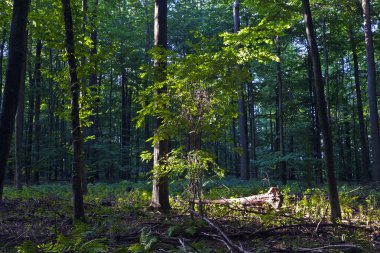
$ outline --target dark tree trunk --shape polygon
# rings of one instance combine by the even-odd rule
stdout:
[[[13,7],[13,14],[10,37],[8,55],[8,61],[4,91],[4,97],[2,103],[0,123],[0,138],[1,142],[0,149],[0,203],[2,199],[4,180],[7,162],[13,133],[15,124],[15,117],[18,104],[20,85],[22,80],[23,72],[25,68],[25,62],[26,54],[25,45],[27,38],[26,26],[30,0],[15,0]]]
[[[159,48],[166,49],[167,47],[167,0],[155,0],[155,13],[154,36],[154,46]],[[152,200],[151,205],[153,209],[159,209],[164,212],[170,211],[169,194],[169,190],[168,175],[158,175],[157,171],[155,171],[153,182]],[[154,167],[159,166],[168,153],[169,149],[169,144],[168,140],[158,140],[154,146]],[[155,81],[160,82],[164,81],[166,78],[166,69],[167,61],[155,60],[154,64],[155,72]],[[158,129],[162,126],[162,121],[158,116],[154,120],[154,129]],[[166,86],[161,89],[157,90],[158,95],[166,92]]]
[[[247,119],[247,115],[245,103],[245,98],[244,94],[245,86],[243,83],[238,83],[237,85],[239,89],[239,98],[238,102],[239,118],[240,142],[241,149],[240,164],[240,178],[244,180],[249,180],[250,173],[249,172],[249,159],[248,140]],[[234,19],[234,33],[238,33],[240,29],[240,5],[239,0],[235,0],[234,5],[234,9],[233,13]],[[241,66],[237,66],[237,68],[241,69]]]
[[[371,135],[372,151],[373,165],[372,163],[373,180],[378,183],[380,183],[380,146],[379,123],[379,119],[377,105],[376,78],[376,72],[374,54],[373,41],[373,37],[371,28],[370,7],[370,0],[362,0],[362,4],[364,23],[365,40],[367,61],[368,69],[368,94],[369,100]]]
[[[325,158],[327,170],[327,177],[329,192],[329,199],[331,207],[331,218],[334,222],[341,218],[341,213],[338,193],[335,175],[334,164],[333,148],[331,131],[329,123],[325,97],[324,92],[322,73],[319,53],[311,14],[309,0],[302,0],[304,13],[304,19],[306,28],[306,32],[310,50],[313,65],[314,81],[314,85],[316,93],[318,114],[323,137]]]
[[[4,28],[3,33],[2,42],[0,48],[0,112],[1,114],[2,99],[3,93],[2,95],[3,81],[3,61],[4,51],[7,35],[7,30],[5,29]]]
[[[17,189],[20,190],[22,189],[22,180],[23,158],[23,142],[24,120],[24,111],[25,107],[24,103],[25,91],[25,86],[26,64],[26,56],[24,60],[21,80],[19,94],[19,98],[16,115],[15,122],[15,169],[14,182]],[[25,40],[24,47],[25,52],[27,52],[27,40]]]
[[[249,85],[249,110],[250,122],[251,142],[251,155],[253,162],[256,162],[257,158],[256,147],[257,146],[256,139],[256,124],[255,105],[255,100],[253,88],[253,85]],[[252,177],[254,178],[258,178],[258,174],[257,167],[255,164],[252,167]]]
[[[65,45],[67,53],[67,57],[69,68],[71,91],[71,117],[72,139],[73,154],[72,173],[72,187],[73,191],[74,213],[74,218],[84,220],[85,217],[83,201],[83,197],[81,173],[81,169],[83,161],[83,142],[79,114],[80,111],[79,104],[80,87],[77,75],[77,71],[75,55],[74,44],[73,24],[70,4],[70,0],[62,0],[63,11],[65,27]]]
[[[359,132],[361,148],[362,167],[362,171],[361,175],[363,180],[368,181],[369,179],[369,167],[370,163],[369,154],[369,149],[367,141],[366,133],[366,129],[364,120],[363,109],[362,97],[360,84],[359,69],[358,58],[356,48],[356,44],[353,31],[354,30],[350,29],[350,34],[351,48],[353,57],[354,71],[355,86],[357,101],[357,111],[359,122]]]
[[[35,118],[34,122],[35,132],[34,131],[35,137],[34,143],[35,147],[34,151],[35,150],[34,154],[35,160],[33,172],[33,181],[35,184],[39,184],[39,175],[40,153],[40,134],[41,130],[40,121],[41,94],[41,58],[42,44],[41,40],[37,40],[36,49],[35,70],[34,77],[35,85],[34,85],[36,97],[35,95]]]
[[[276,119],[276,129],[277,135],[276,139],[278,150],[283,158],[285,155],[284,132],[283,121],[283,101],[282,77],[281,62],[276,62]],[[281,177],[282,183],[285,185],[287,181],[287,176],[286,165],[285,161],[283,161],[278,163],[278,167]],[[277,37],[276,42],[276,51],[277,57],[281,60],[281,47],[279,37]]]
[[[325,70],[324,71],[324,82],[326,89],[326,104],[327,108],[328,118],[330,118],[330,91],[329,72],[328,54],[327,43],[327,34],[326,36],[327,31],[326,24],[326,17],[323,17],[323,49]]]
[[[130,179],[129,169],[128,162],[129,164],[128,153],[128,110],[127,106],[128,92],[126,77],[126,72],[125,67],[122,67],[121,74],[122,72],[122,76],[121,83],[122,81],[121,93],[122,111],[121,109],[122,115],[121,137],[121,162],[122,170],[120,174],[121,179]]]
[[[28,65],[29,84],[28,105],[28,119],[27,126],[26,147],[25,170],[25,182],[28,186],[31,182],[31,176],[33,156],[33,144],[34,122],[34,118],[35,100],[35,96],[34,81],[32,71],[31,61],[29,58]],[[30,52],[29,50],[30,54],[31,56],[31,50]],[[32,39],[29,40],[32,42]],[[32,47],[31,44],[30,47]]]

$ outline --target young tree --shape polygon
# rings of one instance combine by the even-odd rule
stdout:
[[[8,57],[8,61],[4,91],[4,97],[2,103],[0,123],[0,138],[1,142],[0,149],[0,201],[1,203],[3,192],[3,187],[6,168],[15,122],[15,117],[18,104],[20,87],[25,66],[26,50],[25,44],[27,39],[26,25],[30,2],[29,0],[15,0],[13,7],[13,15],[10,35]]]
[[[69,67],[70,82],[71,88],[71,121],[72,141],[73,153],[72,176],[73,201],[74,203],[74,217],[77,219],[84,219],[85,217],[83,201],[83,196],[81,174],[80,170],[83,162],[83,141],[79,113],[80,109],[79,104],[80,87],[77,75],[77,70],[74,46],[74,38],[72,17],[70,4],[70,0],[62,0],[63,14],[65,26],[65,44],[67,55],[67,59]]]
[[[310,50],[312,61],[314,77],[314,85],[317,103],[317,111],[320,125],[323,137],[324,149],[327,172],[327,177],[329,192],[329,197],[331,208],[331,219],[335,222],[336,220],[341,218],[341,213],[338,193],[335,175],[333,149],[332,136],[328,118],[326,102],[325,98],[323,81],[320,58],[314,30],[313,20],[312,19],[309,0],[302,0],[304,16],[304,22],[305,22],[307,38]]]
[[[163,161],[168,153],[169,145],[168,140],[159,138],[154,145],[154,158],[153,162],[156,171],[154,177],[153,182],[152,201],[151,205],[154,209],[158,209],[164,212],[170,211],[168,176],[157,173],[158,167]],[[154,46],[159,49],[164,50],[167,48],[167,0],[155,0],[155,8],[154,31]],[[155,74],[155,80],[157,83],[164,82],[166,78],[166,67],[167,63],[165,58],[164,60],[162,56],[160,58],[155,60],[154,64]],[[158,116],[154,120],[154,129],[158,129],[162,125],[162,121]],[[166,92],[165,90],[166,86],[161,87],[155,92],[159,95]]]
[[[370,119],[371,138],[373,163],[372,166],[373,176],[373,180],[379,184],[380,184],[380,144],[379,121],[377,103],[376,80],[376,72],[374,55],[373,38],[371,27],[370,6],[370,0],[362,0],[362,4],[364,23],[365,41],[366,51],[368,70],[368,95],[369,99]]]

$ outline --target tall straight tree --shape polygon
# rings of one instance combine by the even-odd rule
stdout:
[[[331,218],[333,222],[341,218],[341,212],[337,187],[335,175],[332,136],[330,127],[328,117],[323,81],[321,65],[319,53],[315,35],[313,22],[311,13],[309,0],[302,0],[304,17],[304,22],[305,22],[307,38],[309,45],[313,68],[314,78],[314,85],[317,103],[317,110],[320,127],[322,132],[324,147],[325,159],[327,170],[327,177],[331,210]]]
[[[163,159],[165,159],[169,149],[169,145],[168,140],[163,140],[159,139],[154,146],[154,156],[153,161],[155,169],[155,173],[153,181],[152,201],[151,205],[153,209],[158,209],[164,212],[170,211],[168,175],[159,175],[157,168],[161,164]],[[156,48],[165,49],[167,48],[167,0],[155,0],[154,36],[154,45]],[[167,62],[160,57],[160,59],[156,59],[154,63],[155,75],[155,82],[164,82],[166,78],[166,68]],[[154,129],[157,130],[162,124],[162,119],[157,116],[154,120]],[[166,85],[155,92],[158,94],[166,93]]]
[[[380,143],[379,124],[379,120],[377,104],[376,79],[376,72],[374,55],[373,38],[371,27],[370,8],[370,0],[362,0],[362,4],[364,23],[365,41],[366,51],[368,70],[368,95],[369,99],[370,119],[371,138],[373,163],[372,165],[373,177],[374,181],[380,183]]]
[[[281,46],[279,37],[277,35],[276,42],[276,54],[280,61],[276,62],[276,136],[277,134],[276,140],[276,144],[277,150],[275,150],[280,152],[281,156],[285,156],[284,132],[283,121],[283,95],[282,80],[281,57]],[[287,180],[286,165],[285,161],[278,162],[278,167],[281,178],[283,184],[286,184]]]
[[[29,0],[15,0],[13,6],[13,13],[10,36],[8,54],[8,63],[6,73],[6,79],[4,89],[4,97],[2,102],[0,124],[0,138],[1,142],[0,149],[0,203],[2,199],[5,173],[11,142],[15,124],[15,117],[18,105],[20,85],[22,80],[23,72],[25,68],[26,49],[25,45],[27,38],[26,25],[30,2]]]
[[[74,46],[74,38],[72,17],[70,4],[70,0],[62,0],[63,11],[65,27],[65,45],[67,53],[67,59],[69,67],[70,82],[71,88],[71,116],[72,138],[73,155],[72,174],[72,184],[74,208],[74,218],[84,220],[85,215],[84,211],[82,183],[80,170],[83,162],[83,141],[79,113],[80,109],[79,104],[80,87],[77,75],[77,70]]]
[[[350,29],[350,37],[352,56],[353,57],[354,71],[355,86],[357,101],[357,110],[359,122],[359,132],[361,148],[362,164],[362,171],[361,176],[363,180],[369,180],[369,166],[370,162],[369,157],[369,151],[366,134],[366,129],[364,121],[363,106],[361,90],[360,84],[359,69],[358,56],[356,50],[356,44],[353,29]]]
[[[250,175],[249,170],[249,161],[248,140],[247,119],[247,115],[246,108],[244,100],[244,83],[238,83],[239,95],[238,105],[239,115],[240,144],[242,149],[242,153],[240,159],[240,175],[241,179],[248,180]],[[234,24],[234,33],[238,33],[240,29],[240,4],[239,0],[235,0],[233,8]],[[239,70],[241,68],[238,66]]]
[[[3,96],[2,92],[3,84],[3,63],[4,51],[6,42],[7,34],[7,30],[5,29],[3,30],[2,41],[0,47],[0,114],[1,112],[2,96]]]
[[[39,184],[39,173],[38,166],[37,166],[40,162],[40,140],[41,128],[40,123],[41,101],[41,81],[42,77],[41,68],[41,61],[42,43],[40,39],[37,40],[36,48],[36,52],[34,80],[35,85],[34,86],[36,90],[35,95],[36,93],[35,100],[35,111],[34,109],[35,115],[34,114],[35,120],[34,119],[35,130],[35,139],[34,143],[35,147],[35,165],[36,165],[33,172],[33,181],[35,184]]]

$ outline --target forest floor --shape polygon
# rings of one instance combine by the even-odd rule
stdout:
[[[181,191],[181,184],[172,185],[174,194],[171,200],[173,210],[167,215],[151,211],[147,208],[150,196],[150,184],[123,182],[115,184],[98,184],[89,186],[89,194],[85,196],[86,222],[73,221],[70,194],[70,186],[66,184],[52,184],[29,187],[19,192],[8,186],[5,191],[5,199],[0,206],[0,252],[232,252],[380,252],[380,210],[378,206],[379,197],[376,189],[364,186],[344,186],[340,188],[340,199],[342,207],[343,219],[335,225],[329,222],[329,211],[325,189],[301,189],[297,184],[281,189],[285,197],[283,207],[279,210],[264,208],[260,210],[242,208],[238,206],[207,206],[204,219],[196,215],[191,219]],[[245,196],[265,192],[267,188],[253,184],[238,182],[236,179],[233,183],[219,182],[205,188],[205,195],[210,198]]]

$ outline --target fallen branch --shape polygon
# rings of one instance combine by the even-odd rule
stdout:
[[[211,200],[203,200],[202,203],[205,204],[209,204],[230,205],[237,204],[246,207],[262,207],[267,204],[271,206],[276,209],[278,209],[282,206],[283,199],[282,195],[279,189],[275,187],[271,187],[267,193],[238,198],[227,199]]]

